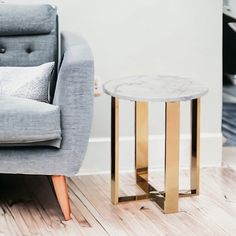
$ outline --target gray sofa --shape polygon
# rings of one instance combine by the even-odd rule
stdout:
[[[78,173],[84,158],[86,151],[89,137],[92,118],[93,106],[93,90],[94,68],[93,56],[89,47],[85,41],[81,38],[58,33],[58,22],[57,9],[50,5],[22,5],[0,4],[0,66],[35,66],[48,62],[55,61],[57,68],[54,72],[53,78],[50,83],[50,95],[51,105],[45,103],[45,107],[41,102],[35,102],[33,106],[37,110],[43,112],[46,106],[50,106],[59,107],[60,111],[61,141],[60,148],[56,148],[46,145],[47,142],[56,141],[44,139],[40,145],[33,142],[26,145],[2,144],[0,147],[0,173],[49,175],[52,176],[52,180],[59,203],[65,216],[66,220],[70,219],[70,210],[66,185],[65,176],[72,176]],[[26,114],[31,114],[30,108],[20,107],[19,102],[14,103],[14,100],[1,102],[0,113],[6,103],[11,104],[12,110],[20,112],[26,108]],[[31,119],[27,120],[27,115],[24,121],[30,125]],[[44,122],[45,117],[41,116]],[[56,118],[53,122],[57,122]]]

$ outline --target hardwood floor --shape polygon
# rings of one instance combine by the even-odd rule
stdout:
[[[185,198],[180,199],[180,212],[175,214],[164,215],[153,202],[146,200],[135,202],[123,203],[116,206],[112,205],[110,199],[110,175],[82,176],[68,179],[69,191],[71,201],[72,215],[72,221],[65,222],[47,177],[37,176],[7,175],[0,175],[0,236],[29,235],[53,235],[57,236],[64,235],[113,235],[117,236],[124,235],[185,235],[236,235],[236,170],[228,166],[221,168],[203,168],[201,171],[201,193],[199,197]],[[136,189],[132,174],[123,174],[121,177],[121,194],[128,194],[137,193],[141,190]],[[151,181],[153,185],[157,185],[163,187],[162,181],[163,177],[162,173],[153,172],[151,175]],[[180,186],[185,189],[189,184],[187,171],[182,171]]]

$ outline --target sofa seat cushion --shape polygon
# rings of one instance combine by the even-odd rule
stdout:
[[[16,146],[41,145],[39,144],[53,146],[59,148],[61,140],[60,115],[60,110],[58,106],[53,105],[28,99],[13,97],[8,97],[2,96],[0,99],[0,142],[1,146]]]

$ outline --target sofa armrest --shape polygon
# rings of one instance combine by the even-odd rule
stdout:
[[[87,43],[82,39],[78,37],[77,44],[74,40],[72,44],[68,44],[62,37],[64,48],[61,53],[64,53],[58,76],[53,103],[54,104],[59,106],[61,111],[62,144],[62,149],[74,154],[79,159],[78,162],[82,162],[83,159],[86,152],[90,131],[93,113],[93,99],[94,63],[92,53]]]

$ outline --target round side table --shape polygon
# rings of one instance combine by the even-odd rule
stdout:
[[[204,95],[208,92],[207,88],[192,80],[173,76],[133,76],[109,81],[104,84],[103,88],[104,92],[111,96],[111,198],[114,205],[120,202],[150,198],[157,203],[164,213],[171,213],[178,212],[178,198],[184,196],[190,196],[199,194],[200,146],[200,97]],[[145,194],[136,196],[119,196],[119,171],[118,167],[119,155],[119,99],[125,99],[135,102],[135,159],[136,181],[137,185],[143,190]],[[149,184],[148,179],[148,101],[157,102],[165,102],[165,173],[164,177],[165,181],[163,193],[157,190]],[[180,128],[180,102],[191,100],[191,169],[190,180],[191,186],[190,190],[184,193],[179,192],[179,150]]]

